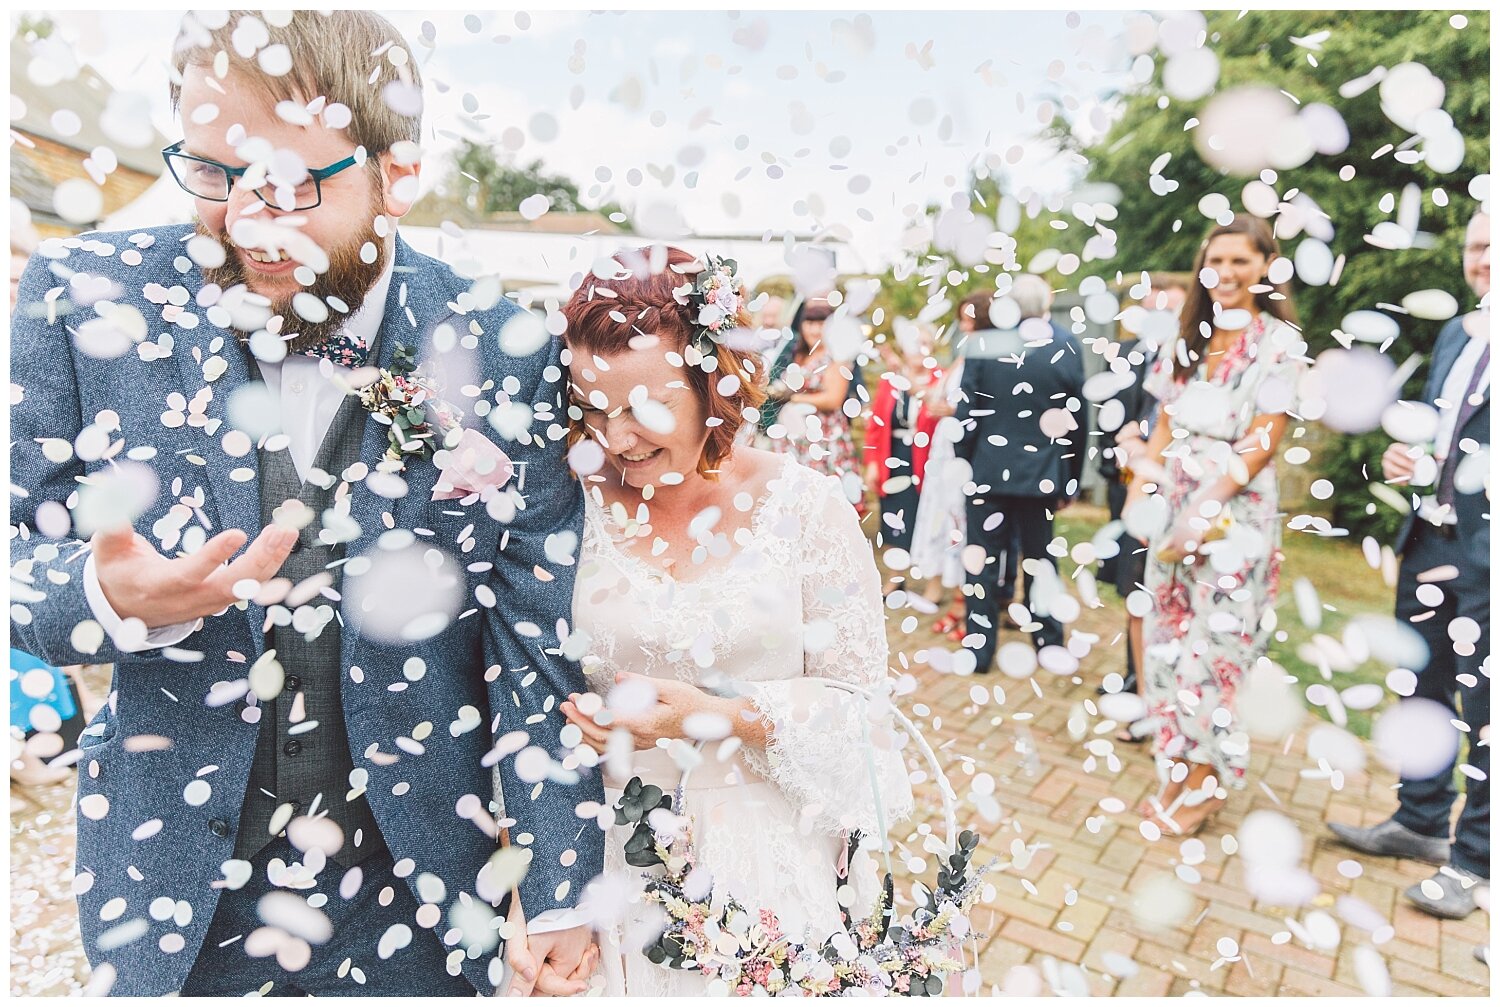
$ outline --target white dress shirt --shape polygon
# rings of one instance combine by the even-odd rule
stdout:
[[[1452,446],[1462,399],[1474,375],[1475,368],[1489,340],[1486,333],[1483,337],[1471,337],[1461,351],[1445,378],[1435,404],[1438,411],[1438,425],[1434,440],[1434,453],[1439,477],[1446,460],[1446,454]],[[1457,519],[1451,508],[1444,509],[1438,504],[1435,493],[1422,498],[1419,510],[1419,517],[1434,523],[1455,524]],[[1491,367],[1487,362],[1475,390],[1475,395],[1483,395],[1489,384]]]
[[[265,384],[276,399],[281,431],[289,437],[288,450],[299,478],[306,482],[318,452],[345,397],[347,384],[333,380],[352,372],[328,360],[299,354],[290,354],[274,364],[256,360]],[[124,620],[112,609],[98,582],[92,555],[87,558],[83,572],[85,594],[94,616],[120,651],[131,653],[175,645],[201,628],[203,619],[147,630],[139,620]],[[343,331],[361,339],[366,346],[372,346],[381,327],[394,267],[389,262],[358,311],[350,316]],[[528,921],[527,932],[535,934],[567,929],[587,923],[589,918],[578,909],[552,909]]]

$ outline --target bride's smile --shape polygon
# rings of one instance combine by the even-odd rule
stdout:
[[[571,406],[579,411],[586,435],[600,444],[606,463],[616,471],[626,484],[638,490],[647,485],[670,485],[694,474],[709,434],[704,409],[683,380],[685,365],[679,356],[650,336],[636,338],[635,343],[652,342],[650,348],[608,355],[582,354],[572,362]]]

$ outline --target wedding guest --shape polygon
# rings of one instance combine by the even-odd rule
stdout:
[[[887,361],[887,370],[883,373],[865,426],[864,481],[872,496],[880,502],[879,546],[910,550],[927,454],[925,436],[918,445],[921,396],[940,378],[932,354],[934,334],[930,328],[902,320],[895,327],[896,350]]]
[[[570,696],[560,707],[606,770],[606,872],[592,889],[602,931],[604,992],[612,996],[706,995],[713,987],[704,971],[669,969],[642,950],[661,932],[641,894],[641,871],[625,859],[630,830],[616,827],[612,806],[632,778],[682,797],[670,810],[689,822],[696,865],[718,901],[732,897],[794,941],[843,933],[842,905],[861,916],[873,902],[876,882],[869,852],[887,846],[883,830],[911,813],[911,791],[885,703],[853,698],[838,683],[879,691],[886,688],[888,652],[878,574],[870,546],[838,481],[783,455],[734,444],[735,429],[764,393],[745,367],[749,355],[724,334],[741,320],[725,318],[722,330],[700,323],[701,292],[680,303],[673,293],[687,279],[709,272],[717,289],[735,289],[732,269],[671,247],[660,272],[652,272],[650,250],[618,254],[616,276],[588,278],[564,308],[573,404],[569,411],[574,440],[598,445],[585,474],[587,504],[578,578],[578,620],[591,694]],[[735,739],[693,751],[683,739]],[[715,366],[682,365],[696,347]],[[853,885],[854,901],[840,901],[844,877]],[[847,837],[865,837],[846,862]]]
[[[757,315],[756,324],[759,329],[780,331],[783,326],[783,318],[785,310],[785,299],[777,294],[767,292]]]
[[[965,636],[965,612],[962,588],[966,579],[961,553],[966,543],[966,498],[963,488],[973,475],[968,461],[955,455],[955,446],[962,436],[962,427],[955,415],[962,392],[963,357],[957,354],[948,366],[934,369],[933,380],[921,398],[914,463],[921,466],[922,482],[910,551],[913,576],[926,580],[921,598],[936,613],[947,596],[950,606],[933,624],[934,631],[958,643]],[[1012,594],[1019,548],[1007,545],[1005,569],[997,594],[1008,604]],[[972,316],[955,328],[960,332],[973,332]]]
[[[1393,546],[1401,557],[1395,615],[1421,635],[1430,653],[1409,702],[1439,703],[1457,723],[1467,725],[1465,799],[1450,841],[1451,812],[1457,798],[1454,782],[1457,747],[1447,762],[1402,777],[1394,816],[1367,829],[1331,822],[1328,826],[1341,842],[1363,852],[1449,865],[1405,892],[1405,897],[1429,915],[1460,920],[1475,911],[1475,888],[1489,882],[1489,784],[1490,681],[1488,638],[1490,607],[1489,504],[1487,489],[1491,355],[1489,214],[1476,213],[1467,225],[1462,261],[1465,281],[1482,303],[1478,309],[1449,321],[1439,334],[1421,401],[1437,409],[1438,423],[1431,451],[1438,465],[1435,484],[1412,492],[1414,508]],[[1423,447],[1393,442],[1382,458],[1383,475],[1389,483],[1411,485]]]
[[[1244,675],[1264,656],[1272,623],[1267,620],[1279,583],[1281,522],[1276,460],[1306,352],[1286,289],[1268,282],[1267,271],[1280,252],[1267,224],[1243,213],[1211,230],[1198,251],[1176,341],[1161,351],[1144,389],[1161,403],[1157,422],[1138,461],[1134,457],[1124,518],[1136,536],[1149,541],[1144,584],[1153,602],[1144,624],[1143,676],[1161,788],[1138,808],[1166,831],[1187,835],[1199,831],[1224,804],[1229,790],[1244,788],[1250,742],[1236,715],[1236,694]]]
[[[768,370],[776,361],[791,335],[785,318],[786,300],[778,294],[764,291],[760,296],[764,298],[756,315],[754,327],[760,342],[759,359],[754,362],[758,370]],[[753,425],[745,429],[753,432]]]
[[[857,471],[851,423],[844,406],[850,394],[851,381],[848,366],[839,362],[824,339],[824,324],[834,311],[825,300],[806,301],[794,326],[795,336],[772,369],[768,394],[770,410],[762,409],[763,417],[771,416],[773,423],[762,427],[770,434],[769,447],[773,452],[789,454],[815,471],[840,477]]]
[[[1048,322],[1053,292],[1042,277],[1024,273],[1016,278],[1001,310],[1013,312],[1017,324],[1005,329],[977,328],[966,343],[962,396],[956,415],[965,430],[955,452],[972,465],[974,485],[967,507],[967,541],[982,548],[986,558],[977,573],[968,570],[966,646],[976,651],[976,673],[989,673],[998,645],[1001,599],[997,592],[1012,528],[1019,539],[1020,552],[1051,575],[1049,584],[1023,569],[1023,587],[1031,618],[1033,643],[1038,651],[1063,643],[1062,623],[1052,614],[1048,598],[1060,587],[1054,558],[1047,552],[1055,513],[1078,496],[1084,458],[1084,427],[1079,418],[1082,408],[1083,363],[1077,341]],[[988,295],[964,303],[963,310],[973,311],[977,327],[993,321]]]
[[[1120,338],[1110,352],[1110,369],[1130,376],[1132,383],[1101,404],[1099,412],[1101,429],[1108,415],[1112,426],[1101,430],[1102,439],[1109,443],[1100,452],[1099,472],[1105,482],[1110,521],[1120,521],[1131,475],[1129,458],[1142,452],[1157,410],[1157,402],[1143,387],[1156,359],[1159,348],[1151,338],[1144,338],[1126,327],[1127,321],[1150,333],[1169,319],[1174,332],[1188,291],[1185,278],[1171,273],[1151,274],[1149,288],[1137,302],[1145,314],[1124,313],[1119,325]],[[1101,565],[1100,577],[1113,585],[1121,599],[1127,599],[1134,591],[1143,591],[1146,544],[1123,530],[1118,538],[1119,554]],[[1137,671],[1141,666],[1143,617],[1127,610],[1125,691],[1142,693]],[[1117,734],[1117,740],[1131,742],[1145,740],[1128,726]]]

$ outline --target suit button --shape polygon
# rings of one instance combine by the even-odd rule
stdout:
[[[302,684],[299,677],[295,676],[288,676],[284,682],[284,690],[286,693],[293,694],[300,690]]]
[[[290,552],[292,554],[300,553],[305,548],[301,535],[295,540]]]
[[[283,748],[284,753],[289,756],[294,756],[300,753],[302,749],[302,744],[298,739],[293,739],[286,742]]]
[[[229,826],[227,822],[219,819],[212,819],[208,824],[209,831],[216,836],[222,838],[227,837],[229,833]]]

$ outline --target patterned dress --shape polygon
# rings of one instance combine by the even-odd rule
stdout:
[[[1165,451],[1162,496],[1168,505],[1157,538],[1148,552],[1144,585],[1153,602],[1144,620],[1145,692],[1149,715],[1157,727],[1155,754],[1163,779],[1173,760],[1212,765],[1222,786],[1242,789],[1249,758],[1249,738],[1236,715],[1236,696],[1245,674],[1263,659],[1274,622],[1271,616],[1280,576],[1281,519],[1275,455],[1227,505],[1229,523],[1223,537],[1206,542],[1190,562],[1167,564],[1154,555],[1166,533],[1198,491],[1244,463],[1233,447],[1250,432],[1256,415],[1276,415],[1293,408],[1305,347],[1298,332],[1265,313],[1255,318],[1205,381],[1203,366],[1190,381],[1174,381],[1171,349],[1161,352],[1145,386],[1162,404],[1164,421],[1181,433]]]
[[[842,408],[825,413],[803,403],[788,403],[781,410],[766,447],[775,452],[792,455],[797,461],[819,473],[835,476],[846,482],[846,476],[858,477],[851,421]],[[814,394],[822,390],[831,369],[841,366],[828,355],[819,353],[801,364],[806,381],[800,392]],[[785,428],[778,437],[777,426]]]

